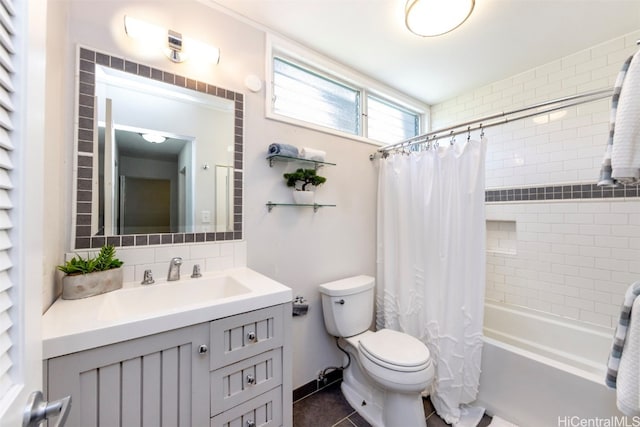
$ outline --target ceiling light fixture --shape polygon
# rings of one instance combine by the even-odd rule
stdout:
[[[146,133],[140,135],[147,141],[152,143],[159,144],[165,142],[167,138],[161,135],[153,133]]]
[[[124,20],[125,31],[128,36],[144,43],[153,48],[160,48],[170,60],[177,63],[183,62],[190,58],[196,58],[205,60],[213,64],[218,64],[220,59],[220,49],[188,37],[184,37],[181,33],[152,24],[142,20],[125,15]]]
[[[460,26],[470,16],[475,4],[475,0],[408,0],[405,7],[405,24],[410,31],[417,35],[425,37],[431,37],[441,35],[449,32]]]

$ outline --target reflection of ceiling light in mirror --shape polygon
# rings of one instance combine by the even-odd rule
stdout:
[[[140,135],[147,141],[152,143],[159,144],[165,142],[167,138],[161,135],[153,133],[146,133]]]
[[[408,29],[415,34],[421,36],[429,37],[441,35],[450,32],[462,24],[470,15],[474,7],[475,0],[408,0],[405,7],[405,23]]]
[[[168,29],[125,15],[124,20],[125,31],[128,36],[141,42],[147,44],[150,48],[161,49],[168,58],[175,62],[183,62],[190,58],[201,60],[214,64],[218,64],[220,59],[220,49],[188,37],[184,37],[181,33]]]
[[[545,124],[553,121],[558,120],[566,116],[567,112],[566,110],[562,110],[558,111],[552,112],[548,114],[544,114],[537,116],[532,119],[535,124]]]

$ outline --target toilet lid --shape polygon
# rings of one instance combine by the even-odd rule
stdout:
[[[359,341],[359,346],[362,353],[372,361],[382,365],[386,365],[390,368],[400,368],[396,370],[417,370],[424,369],[430,362],[430,353],[426,346],[419,340],[407,334],[388,329],[383,329],[367,335]]]

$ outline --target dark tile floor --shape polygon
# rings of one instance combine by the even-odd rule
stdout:
[[[365,420],[351,407],[343,396],[340,389],[340,381],[336,381],[320,390],[294,402],[293,409],[293,427],[370,427],[369,423]],[[442,427],[449,426],[435,412],[430,400],[426,398],[424,403],[427,427]],[[477,427],[487,427],[491,421],[491,417],[485,415]]]

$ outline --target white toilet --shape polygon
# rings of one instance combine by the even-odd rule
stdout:
[[[433,380],[434,370],[428,349],[421,341],[407,334],[387,329],[374,332],[367,330],[371,325],[374,307],[374,277],[361,275],[320,285],[324,318],[326,329],[332,336],[340,337],[339,344],[349,355],[348,365],[343,372],[342,392],[352,407],[374,427],[425,427],[426,423],[421,394]]]

